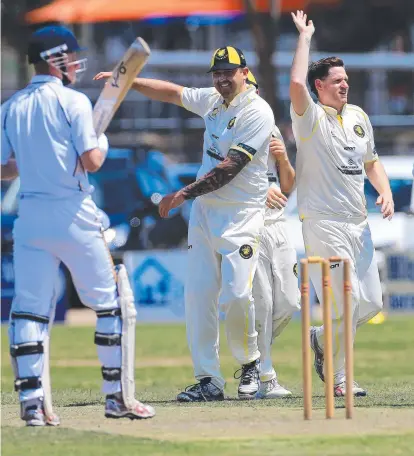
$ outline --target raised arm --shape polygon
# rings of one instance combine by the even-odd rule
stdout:
[[[309,62],[309,55],[311,39],[315,29],[312,21],[310,19],[307,24],[307,15],[302,12],[304,11],[297,11],[296,15],[291,13],[293,21],[298,29],[299,35],[295,54],[291,69],[290,92],[290,96],[294,110],[300,117],[304,114],[309,104],[312,100],[306,85]]]
[[[153,100],[163,102],[175,104],[182,107],[181,96],[184,87],[167,81],[153,79],[135,78],[131,88],[136,91]],[[107,79],[111,76],[112,72],[100,72],[93,78],[94,80]]]

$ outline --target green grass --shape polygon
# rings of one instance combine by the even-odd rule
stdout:
[[[293,417],[292,427],[304,426],[300,415],[293,415],[302,406],[300,326],[295,320],[275,343],[272,356],[281,382],[295,393],[293,399],[278,401],[242,402],[235,400],[203,405],[178,405],[174,400],[177,393],[194,381],[183,325],[138,325],[137,330],[136,355],[137,364],[136,375],[137,398],[154,403],[159,416],[149,422],[136,426],[136,435],[132,435],[128,422],[116,428],[108,428],[107,421],[102,418],[102,432],[99,432],[100,414],[91,415],[91,427],[87,423],[80,429],[65,428],[65,421],[60,429],[26,429],[4,420],[2,438],[3,455],[52,455],[67,456],[131,454],[208,455],[241,455],[272,454],[295,455],[378,455],[382,454],[405,455],[411,454],[414,443],[414,423],[407,429],[391,428],[390,433],[384,428],[381,434],[370,435],[377,429],[373,425],[364,433],[365,421],[357,422],[358,416],[354,420],[357,432],[353,434],[348,427],[344,436],[341,426],[345,421],[336,421],[338,432],[330,431],[330,435],[324,435],[324,421],[310,431],[306,427],[303,434],[273,436],[269,433],[252,437],[243,436],[243,421],[240,427],[240,437],[236,439],[234,433],[225,434],[227,416],[229,425],[237,421],[237,414],[243,413],[258,419],[258,412],[277,415],[284,411]],[[355,377],[369,392],[368,397],[355,399],[356,410],[377,409],[385,408],[393,413],[414,410],[414,366],[411,343],[414,332],[414,318],[393,318],[380,325],[366,325],[358,330],[355,352]],[[53,329],[51,357],[54,404],[65,414],[88,413],[102,406],[100,367],[97,362],[96,349],[93,343],[93,328],[57,326]],[[13,374],[9,363],[7,330],[2,326],[2,403],[13,416],[18,413],[16,395],[13,391]],[[185,442],[182,431],[177,430],[178,441],[175,437],[175,423],[171,421],[171,433],[167,439],[163,434],[149,438],[140,437],[140,428],[147,432],[150,426],[156,430],[158,424],[165,426],[166,417],[174,416],[176,412],[178,417],[185,413],[189,414],[189,439]],[[221,355],[222,370],[227,381],[226,394],[236,398],[237,382],[232,376],[238,366],[230,355],[223,332]],[[203,438],[202,428],[203,411],[215,413],[219,428],[218,437],[229,439]],[[314,375],[313,384],[315,410],[324,408],[323,385]],[[336,400],[337,415],[342,414],[343,400]]]
[[[54,456],[77,456],[81,455],[96,456],[103,456],[145,454],[153,456],[164,455],[174,456],[185,455],[210,456],[213,454],[227,456],[249,456],[263,454],[293,456],[345,456],[360,456],[365,455],[386,456],[391,455],[395,456],[412,454],[414,435],[403,435],[381,436],[375,435],[344,437],[326,437],[320,436],[315,438],[301,437],[293,439],[289,438],[229,441],[197,441],[189,443],[171,442],[161,440],[141,439],[114,436],[101,433],[76,431],[62,429],[51,438],[47,429],[30,429],[4,428],[3,433],[3,448],[8,450],[2,455],[13,456],[41,456],[45,455]],[[41,446],[33,444],[37,441]],[[122,443],[122,452],[119,450]]]

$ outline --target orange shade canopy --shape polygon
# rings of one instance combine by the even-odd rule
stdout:
[[[50,4],[27,13],[25,17],[26,21],[30,23],[52,22],[57,21],[67,23],[83,23],[134,20],[157,16],[169,16],[210,15],[235,14],[244,12],[244,0],[116,0],[56,0]],[[303,9],[310,3],[335,3],[339,0],[279,0],[278,4],[282,12],[293,11],[297,9]],[[273,0],[254,0],[253,3],[258,11],[270,11]]]

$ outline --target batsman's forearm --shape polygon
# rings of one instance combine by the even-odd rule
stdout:
[[[132,88],[147,97],[153,100],[164,102],[177,104],[181,107],[181,95],[183,88],[182,86],[166,81],[151,79],[139,78],[135,78],[133,83]]]
[[[195,182],[181,190],[183,196],[186,200],[195,198],[209,193],[219,189],[229,183],[241,170],[249,161],[248,155],[240,154],[235,160],[227,159]]]
[[[290,193],[295,184],[295,171],[290,162],[288,157],[286,155],[286,158],[277,162],[276,164],[278,171],[281,191],[285,193]]]

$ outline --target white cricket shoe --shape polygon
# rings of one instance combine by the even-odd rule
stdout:
[[[283,398],[292,396],[292,392],[286,389],[278,383],[277,378],[271,380],[266,382],[261,382],[259,390],[254,397],[257,399],[270,399]]]
[[[60,420],[57,415],[47,416],[45,414],[43,402],[43,397],[38,397],[40,398],[36,398],[21,402],[21,419],[25,421],[27,426],[43,426],[47,425],[52,426],[57,426],[60,424]]]
[[[115,394],[106,396],[105,411],[105,417],[118,419],[119,418],[142,419],[146,419],[151,418],[155,415],[155,411],[153,407],[149,405],[144,404],[136,400],[135,400],[133,409],[128,409],[125,405],[120,392]]]
[[[238,395],[239,399],[254,399],[257,392],[258,392],[260,383],[259,377],[260,359],[258,359],[250,363],[243,365],[240,369],[235,372],[234,377],[236,379],[240,379],[238,390]]]
[[[344,381],[334,386],[334,396],[337,397],[342,397],[346,395],[346,382]],[[357,397],[365,397],[367,394],[366,390],[365,390],[358,385],[354,380],[353,385],[353,395]]]

